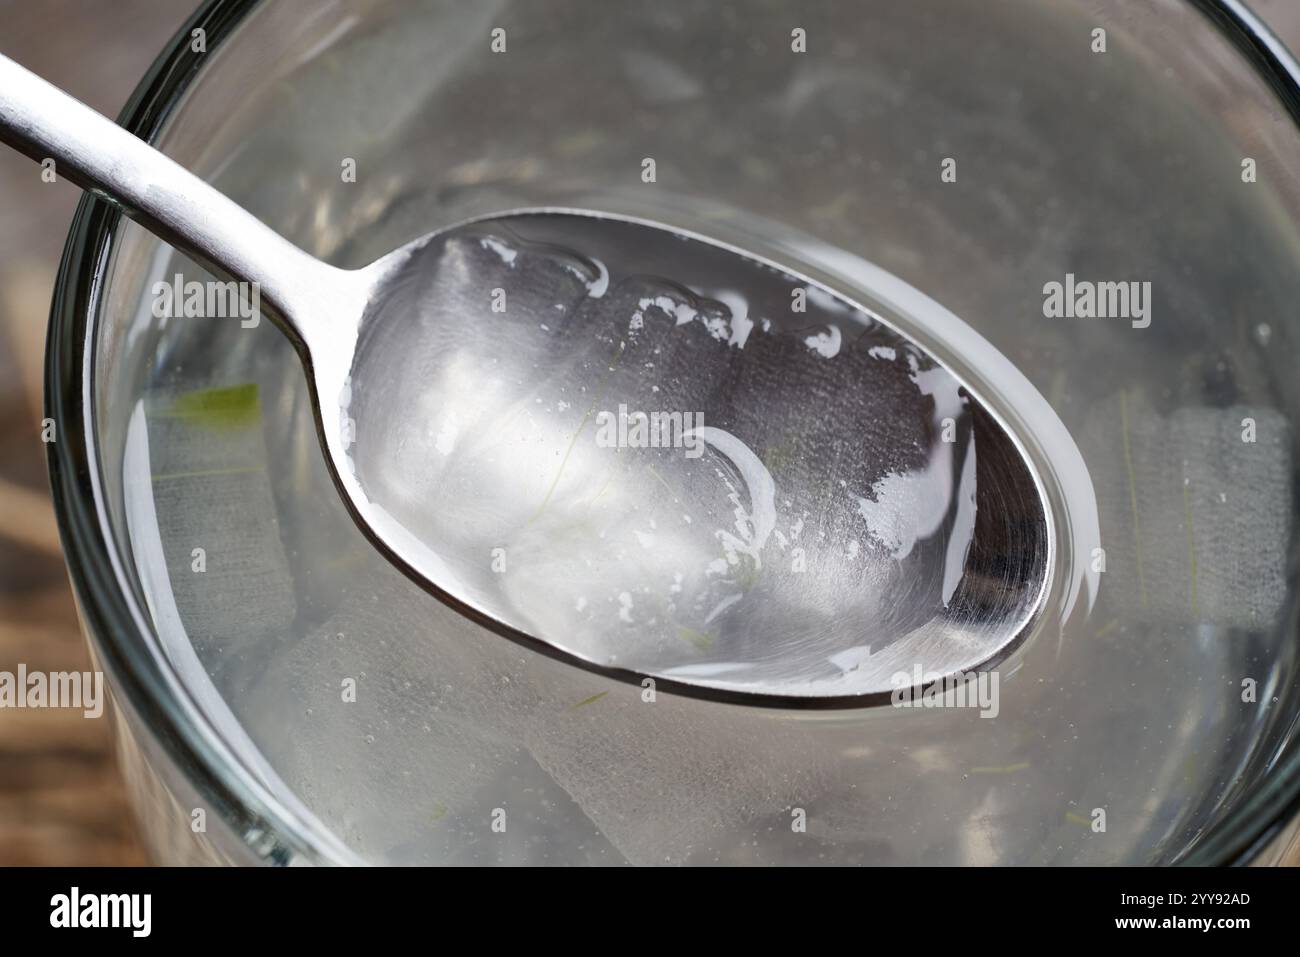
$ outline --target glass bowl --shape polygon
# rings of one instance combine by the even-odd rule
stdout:
[[[47,364],[47,405],[60,430],[49,461],[67,557],[89,643],[113,690],[126,778],[159,862],[388,863],[1212,863],[1275,859],[1291,838],[1300,777],[1296,747],[1295,316],[1300,284],[1300,99],[1295,61],[1243,6],[1230,0],[891,3],[620,6],[597,14],[581,2],[213,2],[199,9],[144,78],[120,120],[316,256],[354,267],[432,228],[515,207],[574,206],[667,222],[809,268],[905,323],[920,312],[971,331],[1019,370],[1086,463],[1058,477],[1087,491],[1092,523],[1059,512],[1060,580],[1081,582],[1075,596],[1002,663],[996,716],[955,708],[790,709],[683,696],[611,680],[511,643],[442,606],[382,562],[348,520],[321,463],[299,368],[271,325],[155,318],[148,303],[155,282],[205,274],[95,198],[80,205],[54,293]],[[1138,283],[1123,315],[1091,319],[1061,302],[1090,283]],[[945,363],[978,377],[977,359],[934,342]],[[826,608],[841,598],[825,579],[808,586]]]

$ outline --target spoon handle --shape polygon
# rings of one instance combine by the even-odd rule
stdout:
[[[356,284],[348,282],[349,273],[318,260],[286,240],[244,209],[161,153],[89,107],[0,54],[0,140],[39,162],[53,159],[55,173],[112,202],[159,237],[216,271],[258,285],[261,300],[272,306],[271,315],[296,342],[305,339],[299,324],[310,315],[314,324],[337,310],[337,296],[346,295]]]

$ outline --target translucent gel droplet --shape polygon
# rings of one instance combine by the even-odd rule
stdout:
[[[797,697],[886,695],[899,671],[947,674],[989,662],[1023,631],[1042,592],[1047,550],[1043,512],[1033,475],[997,423],[954,377],[916,345],[842,299],[758,260],[663,229],[573,214],[511,216],[443,232],[415,253],[361,329],[348,412],[356,425],[350,465],[364,494],[363,516],[409,566],[457,600],[585,661],[715,689]]]

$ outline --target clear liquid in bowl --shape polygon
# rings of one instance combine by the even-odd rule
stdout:
[[[224,703],[271,770],[355,850],[378,861],[651,862],[681,861],[1089,860],[1097,780],[1109,782],[1105,804],[1133,860],[1145,851],[1151,814],[1161,814],[1193,784],[1185,769],[1228,758],[1237,689],[1222,678],[1242,646],[1215,635],[1249,631],[1249,622],[1204,620],[1235,613],[1202,597],[1201,623],[1080,585],[1082,559],[1054,586],[1035,637],[999,665],[997,720],[984,720],[978,708],[902,709],[888,705],[812,714],[661,694],[647,702],[640,686],[608,681],[471,626],[376,555],[339,503],[318,450],[296,357],[273,329],[241,330],[236,324],[176,327],[139,423],[148,451],[128,458],[128,485],[151,492],[132,533],[147,541],[152,509],[160,562],[148,575]],[[394,360],[400,374],[427,374],[430,408],[394,423],[390,440],[414,445],[421,495],[450,496],[458,511],[447,535],[490,573],[493,542],[505,542],[507,569],[540,506],[561,512],[602,490],[614,469],[637,521],[622,530],[605,565],[585,566],[580,549],[566,554],[562,526],[545,526],[533,549],[556,562],[509,586],[502,577],[503,598],[533,613],[560,615],[597,653],[635,658],[644,646],[679,668],[716,658],[763,663],[751,635],[819,633],[809,616],[854,614],[888,623],[898,604],[862,585],[879,580],[921,582],[940,609],[960,495],[946,509],[947,534],[907,549],[860,499],[889,488],[890,462],[799,463],[800,433],[772,429],[784,408],[806,408],[807,382],[834,382],[829,343],[861,350],[847,389],[864,368],[919,388],[927,369],[887,328],[768,330],[723,284],[702,286],[639,275],[606,286],[598,309],[581,313],[620,256],[612,247],[571,242],[555,280],[572,276],[568,311],[539,300],[510,318],[478,312],[434,355]],[[654,550],[677,527],[705,529],[683,547],[706,583],[710,564],[745,542],[756,523],[752,480],[742,470],[705,472],[686,447],[650,451],[631,476],[619,456],[629,451],[592,445],[569,455],[571,487],[556,481],[551,462],[596,405],[653,405],[665,391],[677,402],[691,394],[710,420],[719,406],[710,396],[735,368],[737,314],[752,318],[745,349],[785,334],[775,367],[743,366],[744,375],[771,377],[755,407],[741,403],[720,415],[718,428],[763,437],[745,444],[771,477],[769,548],[772,565],[790,557],[786,545],[804,541],[814,567],[829,561],[835,569],[772,588],[743,616],[753,593],[738,587],[740,616],[707,639],[713,609],[726,591],[693,593],[701,599],[674,622],[637,584],[655,580],[666,603],[676,580],[627,561],[656,562]],[[1130,504],[1123,436],[1081,440],[1104,524]],[[592,358],[566,359],[563,376],[530,378],[549,328],[573,315],[590,324]],[[1129,462],[1144,475],[1171,455],[1149,438],[1164,419],[1128,398]],[[526,269],[530,252],[519,235],[465,236],[465,250],[482,268]],[[1213,449],[1224,418],[1207,412],[1176,417],[1185,448]],[[1070,481],[1050,481],[1054,524],[1066,532],[1066,552],[1084,559],[1091,553],[1071,537]],[[961,441],[950,464],[953,492],[961,489],[957,462],[971,430],[957,387],[935,396],[936,415],[950,403]],[[1166,769],[1166,797],[1152,806],[1149,780],[1106,773],[1142,760]],[[512,476],[500,443],[538,441],[539,468]],[[814,425],[833,434],[837,427],[900,427],[892,422],[819,410]],[[934,423],[916,423],[911,469],[932,466]],[[791,808],[812,806],[820,827],[810,839],[789,829]],[[1155,656],[1170,680],[1137,689],[1132,676]],[[971,850],[969,821],[983,820],[998,850]],[[1185,461],[1200,496],[1231,492],[1198,486],[1214,462]],[[810,491],[830,487],[839,510],[818,508]],[[791,360],[817,371],[783,382],[779,371]],[[1103,718],[1096,726],[1079,722],[1079,695]],[[610,356],[624,344],[624,379],[610,378]],[[510,821],[504,839],[490,841],[494,810]],[[504,416],[514,431],[483,429],[481,416]],[[530,492],[500,499],[492,494],[518,481]],[[1148,547],[1163,562],[1169,553],[1147,527]],[[1198,689],[1196,709],[1180,709],[1185,687]],[[193,547],[204,547],[207,569],[193,573]],[[1143,723],[1150,733],[1138,739],[1117,729]],[[511,323],[511,349],[491,323]],[[859,577],[845,576],[856,540]],[[861,288],[861,300],[898,290]],[[605,306],[623,296],[616,324]],[[830,520],[819,530],[806,517],[815,512]],[[665,350],[689,350],[689,358],[664,359]],[[706,492],[685,491],[701,475]]]
[[[488,5],[404,5],[270,58],[257,46],[211,58],[164,144],[296,242],[331,261],[358,267],[434,227],[501,210],[550,205],[614,210],[688,229],[822,280],[850,300],[875,306],[990,404],[1039,473],[1060,545],[1034,630],[1000,662],[997,717],[969,708],[781,709],[660,693],[606,678],[478,629],[381,560],[347,515],[323,465],[298,360],[275,329],[215,321],[171,322],[154,345],[148,312],[100,356],[142,354],[143,390],[116,365],[99,371],[103,419],[134,407],[124,471],[131,546],[157,628],[189,687],[258,777],[297,797],[355,852],[374,861],[549,863],[1140,863],[1179,860],[1257,789],[1285,744],[1294,708],[1294,337],[1289,316],[1297,296],[1290,119],[1192,4],[934,3],[811,6],[807,55],[790,52],[790,9],[690,4],[627,6],[607,19],[564,4],[510,4],[510,53],[485,48],[497,11]],[[1042,289],[1070,273],[1081,279],[1152,282],[1151,324],[1045,317]],[[628,587],[556,598],[567,626],[583,596],[600,622],[649,621],[651,601]],[[805,575],[783,604],[796,634],[818,623],[789,609],[842,607],[857,597],[833,576]],[[699,385],[733,345],[702,337],[707,320],[675,325],[677,304],[645,315],[648,328],[701,337]],[[582,405],[560,390],[535,394],[538,449],[553,449],[573,432],[547,428]],[[499,394],[443,365],[437,409],[491,405]],[[886,529],[873,545],[864,531],[816,549],[844,566],[904,548]],[[481,352],[518,377],[548,340],[538,321],[516,351],[494,343]],[[793,338],[808,369],[832,369],[852,343],[841,326],[840,356],[823,363],[834,334],[812,328]],[[925,572],[928,607],[943,608],[942,563],[919,544],[901,561]],[[478,436],[444,421],[428,437],[444,468]],[[576,576],[547,568],[514,603],[547,609],[547,585],[569,590]],[[456,531],[489,575],[494,537],[464,515]],[[739,508],[756,528],[751,500],[732,474],[739,502],[707,498],[714,532]],[[779,483],[783,434],[744,443]],[[663,628],[655,646],[691,661],[697,643]],[[590,263],[618,258],[577,236],[560,244]],[[994,351],[956,347],[950,310]],[[695,280],[691,296],[732,308],[720,283]],[[279,37],[276,9],[269,4],[246,36]],[[871,419],[826,405],[825,429]],[[676,491],[648,499],[661,533]],[[1043,401],[1065,436],[1022,413]],[[1100,16],[1111,33],[1107,54],[1088,48]],[[744,636],[739,628],[711,635],[717,654]],[[648,448],[684,473],[703,462]],[[862,366],[910,376],[896,355]],[[260,84],[269,59],[287,71],[271,90]],[[524,531],[544,490],[517,503]],[[357,159],[357,182],[339,182],[339,158]],[[1241,181],[1243,156],[1259,160],[1258,183]],[[790,382],[788,408],[807,409],[810,398]],[[658,159],[659,183],[640,180],[645,157]],[[794,505],[772,525],[791,541]],[[592,274],[583,271],[571,293],[585,304]],[[109,471],[121,429],[104,428]],[[1067,439],[1085,468],[1062,466]],[[150,264],[148,279],[172,276],[167,262]],[[650,557],[628,528],[624,548]],[[829,513],[866,524],[847,506]]]

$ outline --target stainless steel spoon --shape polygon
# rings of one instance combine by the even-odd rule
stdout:
[[[614,677],[751,703],[838,707],[884,701],[900,690],[993,666],[1032,631],[1047,593],[1054,541],[1039,477],[995,414],[923,348],[838,292],[729,245],[648,222],[578,210],[518,210],[422,236],[358,271],[319,262],[150,146],[0,55],[0,139],[119,207],[155,234],[218,272],[252,284],[301,357],[312,390],[319,437],[333,478],[355,521],[387,558],[440,598],[512,639]]]

